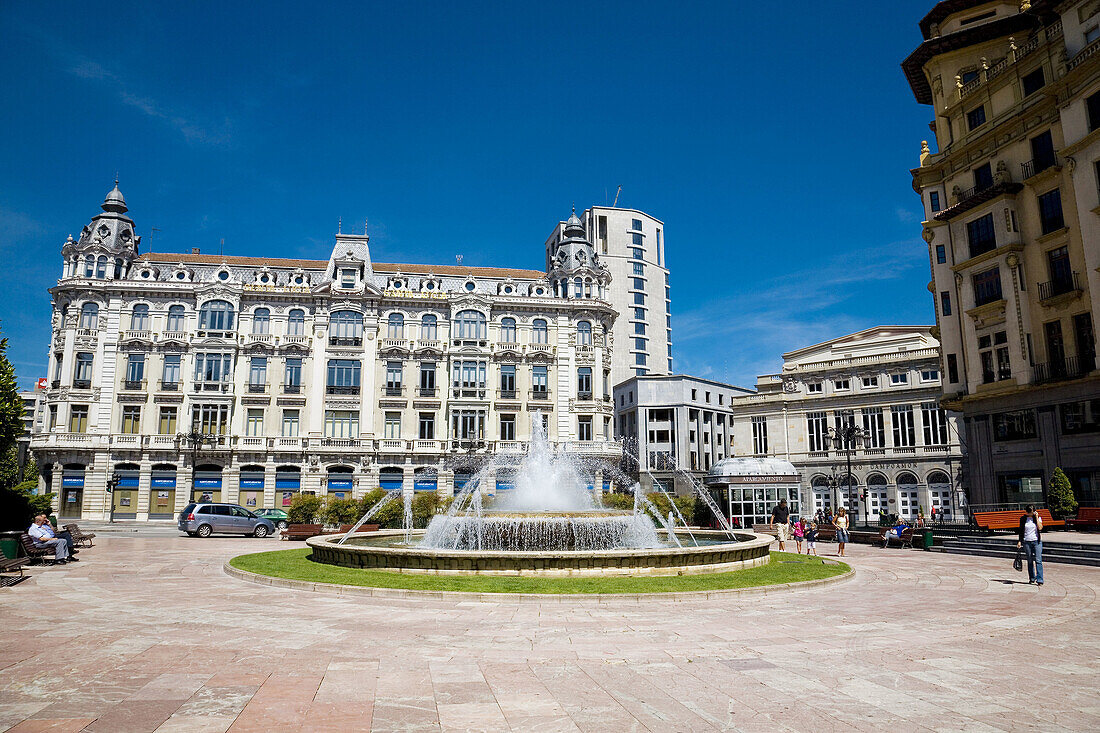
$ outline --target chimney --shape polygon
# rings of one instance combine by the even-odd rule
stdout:
[[[200,254],[200,248],[194,246],[191,250],[191,254],[196,255]]]

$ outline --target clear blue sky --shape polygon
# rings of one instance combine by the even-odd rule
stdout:
[[[45,373],[49,331],[49,288],[60,274],[60,246],[95,214],[116,173],[144,243],[160,251],[219,250],[234,254],[327,258],[339,216],[351,230],[370,217],[372,255],[379,261],[451,263],[543,268],[541,244],[570,207],[608,203],[622,184],[620,203],[665,220],[677,370],[751,386],[756,375],[778,369],[782,352],[881,323],[932,323],[926,250],[919,236],[920,206],[909,180],[931,112],[914,101],[898,64],[920,41],[917,24],[932,0],[853,1],[846,3],[421,3],[0,3],[0,121],[0,243],[7,269],[0,301],[0,323],[23,386]]]

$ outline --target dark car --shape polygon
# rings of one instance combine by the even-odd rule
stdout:
[[[279,530],[285,530],[288,526],[288,515],[286,511],[276,508],[266,508],[253,511],[257,516],[265,518],[272,522],[275,527]]]
[[[215,533],[251,535],[258,537],[265,537],[274,532],[275,528],[271,520],[261,517],[238,505],[221,503],[190,503],[179,513],[177,524],[180,531],[185,532],[190,536],[208,537]]]

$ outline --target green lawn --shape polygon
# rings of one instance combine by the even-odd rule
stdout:
[[[732,589],[791,583],[832,577],[848,572],[849,566],[842,563],[823,564],[820,559],[789,553],[772,552],[769,565],[725,573],[697,575],[586,578],[560,578],[423,575],[347,568],[314,562],[308,559],[309,547],[237,556],[229,562],[234,568],[258,574],[288,579],[346,585],[433,591],[560,594],[637,593],[656,593]]]

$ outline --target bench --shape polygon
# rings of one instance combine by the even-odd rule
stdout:
[[[74,543],[83,543],[88,547],[93,546],[92,540],[96,537],[95,533],[82,532],[76,523],[71,524],[65,524],[63,528],[71,533]]]
[[[289,524],[282,534],[282,540],[304,540],[316,536],[321,535],[323,531],[323,525],[319,524]]]
[[[20,535],[20,544],[24,553],[28,561],[49,561],[52,565],[55,560],[55,550],[52,546],[46,547],[36,547],[32,539],[29,534],[24,533]]]
[[[375,532],[379,530],[379,524],[363,524],[357,531],[357,533],[370,532]],[[325,534],[337,534],[344,535],[351,531],[354,525],[350,524],[342,525],[338,531],[326,531]]]
[[[972,516],[976,526],[991,533],[996,530],[1018,530],[1020,520],[1027,513],[1023,510],[1002,510],[1004,511],[974,512]],[[1045,509],[1036,510],[1042,521],[1044,530],[1051,528],[1065,527],[1067,522],[1060,520],[1054,520],[1049,510]]]
[[[24,577],[24,573],[23,566],[27,564],[29,558],[23,557],[10,559],[8,558],[0,557],[0,573],[14,572],[19,571],[19,579],[11,578],[4,578],[0,583],[5,586],[9,585],[13,585]]]
[[[1075,528],[1100,526],[1100,507],[1080,507],[1075,518],[1065,520],[1066,524]]]
[[[912,549],[913,545],[913,536],[916,528],[908,525],[902,532],[900,536],[900,545],[903,549],[907,547]],[[886,533],[893,528],[883,527],[879,534],[879,539],[883,544],[884,548],[889,546],[889,541],[886,536]],[[921,531],[923,536],[923,528]]]
[[[816,542],[821,542],[826,541],[830,542],[835,541],[836,531],[831,525],[818,524]],[[755,524],[751,527],[753,532],[767,534],[778,537],[778,532],[773,524]],[[792,531],[789,541],[794,541],[795,539]]]

